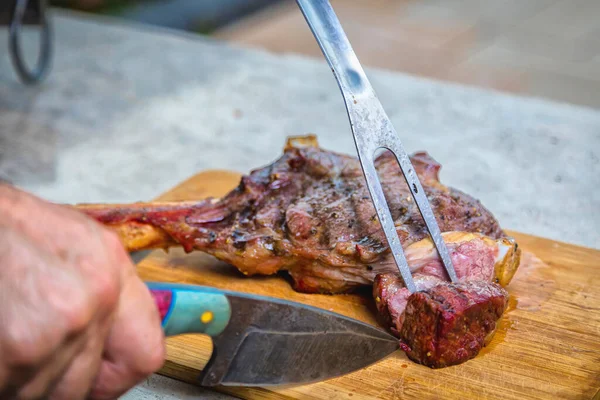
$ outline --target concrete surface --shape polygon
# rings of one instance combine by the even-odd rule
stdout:
[[[116,14],[121,18],[128,19],[134,21],[166,27],[194,31],[210,31],[250,13],[254,12],[280,0],[222,0],[218,1],[208,0],[162,0],[164,1],[141,2],[131,4]]]
[[[28,88],[18,83],[6,53],[6,31],[0,31],[0,177],[43,197],[56,202],[125,202],[151,199],[202,169],[223,168],[244,172],[267,163],[280,155],[286,136],[315,132],[324,148],[356,154],[342,100],[332,73],[324,61],[241,49],[196,37],[96,20],[75,19],[62,12],[54,15],[56,26],[56,54],[52,74],[41,87]],[[409,152],[425,149],[443,165],[441,180],[477,197],[498,217],[503,227],[600,249],[600,112],[591,109],[442,83],[400,74],[368,69],[369,76]],[[130,398],[208,397],[211,393],[153,376],[125,397]]]
[[[330,0],[363,64],[425,77],[526,95],[530,95],[592,107],[600,110],[600,2],[595,0],[388,0]],[[295,1],[281,2],[229,24],[213,33],[218,38],[243,45],[256,47],[282,53],[296,53],[322,58],[321,52],[303,18],[298,12]]]
[[[154,374],[145,381],[131,390],[119,399],[124,400],[189,400],[193,399],[216,400],[232,400],[237,398],[230,396],[207,390],[162,376]]]

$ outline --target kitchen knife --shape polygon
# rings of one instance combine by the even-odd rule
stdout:
[[[368,324],[325,310],[285,300],[201,286],[168,283],[146,282],[161,314],[162,326],[166,336],[193,333],[207,334],[213,339],[213,352],[199,379],[202,386],[268,386],[305,384],[337,377],[361,369],[378,361],[399,349],[398,340],[389,334]]]

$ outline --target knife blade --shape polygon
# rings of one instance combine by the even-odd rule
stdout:
[[[213,352],[199,379],[201,386],[270,386],[308,384],[344,375],[366,367],[388,356],[399,348],[398,340],[387,332],[357,320],[319,308],[280,299],[238,292],[226,291],[210,287],[169,283],[146,282],[159,310],[165,335],[170,336],[192,333],[207,334],[213,339]]]

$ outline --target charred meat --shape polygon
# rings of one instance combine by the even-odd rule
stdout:
[[[409,297],[404,314],[404,320],[400,332],[401,346],[410,359],[433,368],[440,368],[462,363],[476,356],[491,338],[496,329],[497,322],[504,312],[508,302],[508,293],[497,284],[483,281],[472,281],[455,284],[444,283],[413,294]]]
[[[479,201],[466,194],[441,184],[438,174],[441,166],[425,152],[414,153],[411,160],[436,217],[461,282],[457,285],[450,285],[422,218],[393,155],[384,152],[375,163],[404,251],[420,292],[410,295],[398,274],[370,197],[358,159],[319,148],[315,136],[289,138],[281,158],[244,176],[238,186],[224,197],[194,202],[113,204],[83,204],[75,207],[116,230],[128,250],[181,246],[187,251],[203,251],[233,265],[246,275],[269,275],[285,270],[292,278],[295,290],[312,293],[344,293],[359,287],[371,286],[382,321],[402,340],[411,358],[432,367],[461,362],[475,355],[481,347],[481,337],[488,337],[503,311],[503,287],[509,283],[518,266],[520,251],[512,239],[506,236],[493,216]],[[461,340],[451,336],[466,331]]]
[[[285,269],[293,278],[296,290],[304,292],[339,293],[361,286],[370,285],[378,274],[395,271],[395,265],[369,196],[360,165],[357,158],[324,150],[317,146],[316,138],[289,139],[283,155],[278,160],[243,177],[238,187],[222,198],[192,203],[112,205],[79,205],[80,209],[102,222],[119,229],[129,250],[153,247],[183,246],[186,251],[199,250],[210,254],[233,265],[246,275],[269,275]],[[442,185],[438,178],[439,164],[425,153],[416,153],[411,159],[429,199],[442,232],[458,231],[479,233],[493,239],[505,238],[496,218],[475,199],[454,189]],[[385,153],[376,162],[402,245],[406,247],[428,236],[425,224],[392,155]]]

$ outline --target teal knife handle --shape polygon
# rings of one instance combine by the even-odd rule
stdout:
[[[229,322],[231,315],[230,304],[225,294],[216,289],[199,286],[191,286],[175,284],[146,282],[160,313],[163,329],[166,336],[173,336],[182,334],[197,333],[207,334],[212,337],[219,335],[225,328]]]

